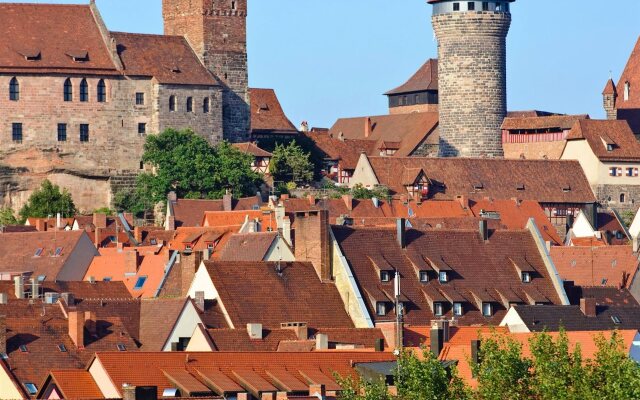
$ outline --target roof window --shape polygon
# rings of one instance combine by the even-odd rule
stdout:
[[[55,251],[54,256],[59,257],[62,253],[63,248],[61,247],[57,247]]]
[[[27,391],[30,395],[34,395],[37,394],[37,387],[34,383],[26,382],[24,385]]]
[[[389,282],[391,277],[390,272],[388,271],[380,271],[380,276],[381,282]]]
[[[123,344],[119,343],[118,345],[117,343],[117,347],[118,351],[122,352],[126,351],[126,346]]]
[[[37,61],[41,59],[41,54],[40,50],[36,49],[24,49],[17,52],[21,55],[28,61]]]
[[[134,290],[141,290],[145,283],[146,283],[147,277],[148,276],[139,276],[134,287]]]
[[[618,316],[614,315],[612,315],[611,318],[612,322],[617,325],[621,324],[621,320]]]
[[[25,345],[20,345],[19,348],[20,352],[28,352],[27,346]]]
[[[75,50],[66,53],[68,56],[72,58],[74,62],[85,62],[89,61],[89,55],[87,51],[83,50]]]
[[[35,257],[40,257],[44,249],[43,248],[39,248],[35,251],[34,256]]]
[[[522,272],[522,282],[525,283],[530,283],[531,281],[531,276],[530,272]]]
[[[627,80],[624,85],[624,101],[628,101],[630,96],[630,84]]]
[[[61,352],[67,352],[67,349],[65,345],[64,344],[61,344],[57,345],[58,350]]]
[[[484,186],[482,182],[475,182],[473,185],[474,190],[483,190],[484,188]]]

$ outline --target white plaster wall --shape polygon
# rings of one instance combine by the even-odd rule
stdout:
[[[189,301],[187,302],[176,323],[176,324],[162,350],[163,351],[171,351],[171,343],[178,342],[181,337],[191,337],[198,324],[203,323],[193,303]]]

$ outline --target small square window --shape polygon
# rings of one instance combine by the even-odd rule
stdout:
[[[483,11],[489,11],[489,2],[486,2],[486,1],[482,3],[482,7]]]
[[[440,271],[439,274],[439,279],[440,283],[444,283],[448,282],[448,275],[446,271]]]
[[[444,308],[442,303],[438,302],[437,302],[435,303],[434,304],[434,315],[437,316],[442,316],[444,313]]]
[[[123,344],[117,344],[117,347],[118,351],[122,352],[126,351],[126,346]]]
[[[12,126],[12,138],[13,142],[18,143],[22,143],[23,137],[23,128],[22,123],[13,123]]]
[[[420,271],[419,276],[420,282],[425,283],[429,281],[429,275],[427,271]]]
[[[59,123],[57,127],[57,140],[60,142],[65,142],[67,139],[67,124],[63,123]]]
[[[490,303],[483,303],[482,306],[482,312],[483,316],[487,317],[491,317],[493,315],[492,304]]]
[[[136,101],[136,105],[144,105],[145,103],[145,94],[141,92],[137,92],[135,96]]]
[[[87,124],[80,124],[80,142],[88,142],[89,140],[89,125]]]
[[[37,394],[37,388],[35,384],[29,382],[25,382],[24,385],[27,391],[30,395],[34,395]]]
[[[460,11],[460,3],[455,2],[454,4],[453,2],[453,11]]]
[[[531,274],[528,272],[522,272],[522,282],[525,283],[530,283],[531,281]]]
[[[468,3],[468,10],[470,11],[474,11],[475,9],[475,2],[471,1],[469,2]]]
[[[455,316],[461,316],[463,313],[463,308],[462,303],[458,302],[454,302],[456,303],[453,303],[453,312]]]
[[[134,290],[141,290],[145,283],[147,279],[147,276],[139,276],[134,287]]]
[[[380,274],[380,278],[382,282],[389,282],[391,278],[390,272],[388,271],[381,271]]]
[[[376,305],[376,313],[378,316],[382,316],[386,315],[386,303],[384,302],[377,302]]]
[[[611,317],[611,318],[614,324],[618,325],[621,324],[621,320],[618,316],[614,315],[612,316]]]
[[[138,123],[138,133],[139,135],[143,135],[146,134],[146,123]]]

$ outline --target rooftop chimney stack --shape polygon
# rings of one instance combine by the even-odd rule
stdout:
[[[256,323],[248,323],[247,326],[247,331],[249,335],[249,338],[255,340],[259,340],[263,339],[263,331],[262,324]]]
[[[321,281],[326,282],[331,281],[333,277],[332,272],[331,259],[332,255],[331,236],[329,222],[329,215],[327,210],[319,210],[321,211],[297,212],[295,219],[297,226],[295,230],[295,255],[296,261],[312,263]]]
[[[223,197],[223,210],[226,211],[231,211],[233,210],[233,206],[232,201],[233,203],[233,198],[232,194],[228,189],[227,191]]]
[[[89,335],[93,337],[97,337],[97,319],[95,313],[91,311],[86,311],[85,310],[84,315],[85,326]]]
[[[94,213],[93,216],[93,224],[96,228],[105,229],[107,226],[107,218],[106,214],[100,213]]]
[[[311,384],[309,390],[309,395],[317,397],[321,400],[326,400],[327,397],[326,388],[324,384]]]
[[[369,138],[371,136],[372,132],[372,122],[370,117],[366,117],[368,118],[365,118],[365,129],[364,136],[365,138]]]
[[[40,283],[37,278],[32,278],[30,279],[31,287],[31,298],[35,300],[39,298],[40,290]]]
[[[85,343],[84,338],[85,318],[84,313],[77,311],[71,311],[68,313],[69,335],[77,348],[83,348]]]
[[[480,220],[479,225],[479,232],[480,236],[483,241],[487,241],[489,240],[489,236],[488,221],[486,220]]]
[[[580,308],[583,314],[588,317],[596,317],[597,313],[596,312],[596,308],[597,304],[595,298],[581,298],[580,301]]]
[[[329,338],[328,340],[328,335],[324,334],[317,334],[316,337],[316,350],[328,350],[329,346],[328,345]]]
[[[397,220],[397,237],[398,243],[401,249],[405,249],[406,247],[406,220],[407,219],[401,218]]]
[[[14,278],[15,294],[16,298],[20,299],[24,299],[25,298],[24,287],[24,281],[22,276],[17,276]]]
[[[195,293],[195,297],[194,302],[199,311],[204,312],[205,310],[205,295],[204,291],[196,291]]]
[[[343,195],[342,198],[348,211],[353,211],[353,196],[349,194],[345,195]]]

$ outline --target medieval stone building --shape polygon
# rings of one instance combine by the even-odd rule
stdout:
[[[222,140],[241,141],[249,136],[248,78],[246,55],[246,0],[197,2],[177,0],[163,0],[166,36],[109,32],[93,0],[89,5],[35,4],[0,3],[0,87],[6,91],[0,98],[0,194],[5,204],[18,209],[45,177],[70,190],[79,209],[89,210],[110,204],[114,193],[133,182],[135,177],[143,167],[140,162],[145,136],[160,132],[167,128],[191,128],[212,143]]]
[[[506,90],[506,39],[511,23],[510,4],[513,0],[474,1],[428,0],[433,6],[432,22],[438,42],[438,87],[440,122],[440,155],[446,157],[478,157],[502,157],[503,153],[500,128],[507,111]]]

